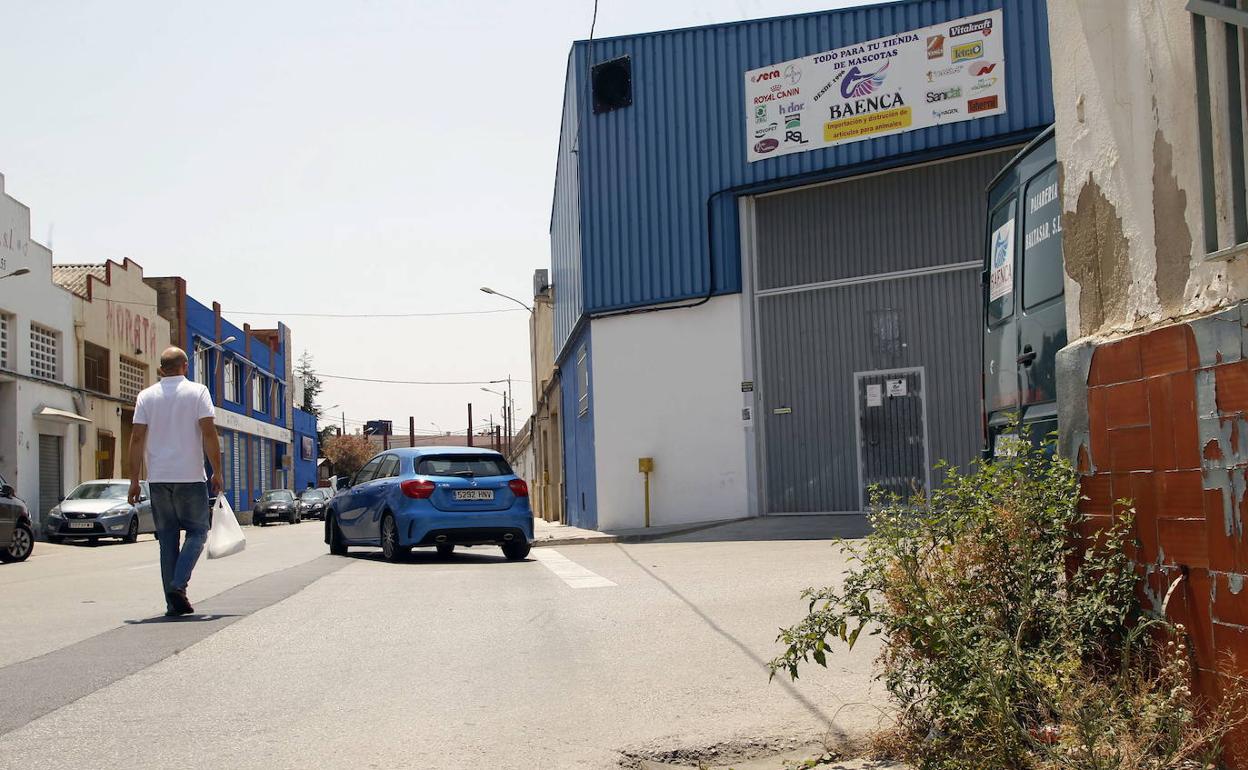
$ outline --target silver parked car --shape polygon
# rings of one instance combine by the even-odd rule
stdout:
[[[103,537],[114,537],[129,543],[135,542],[139,534],[155,532],[148,486],[146,482],[141,482],[141,499],[137,505],[131,505],[127,500],[130,481],[122,479],[108,479],[82,483],[49,512],[44,527],[45,535],[50,542],[59,543],[66,539],[84,539],[95,541]]]

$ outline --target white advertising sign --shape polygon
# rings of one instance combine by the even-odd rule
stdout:
[[[1011,219],[993,232],[991,244],[992,256],[990,276],[990,303],[1013,292],[1014,280],[1014,219]]]
[[[996,10],[745,72],[747,158],[749,162],[938,125],[998,115],[1006,112],[1002,12]]]
[[[891,379],[887,381],[887,393],[890,398],[903,397],[907,396],[907,384],[905,379]]]
[[[866,401],[868,407],[881,407],[883,402],[882,391],[882,386],[879,384],[866,384]]]

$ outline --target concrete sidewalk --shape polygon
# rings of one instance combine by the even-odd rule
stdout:
[[[779,540],[856,539],[864,536],[870,529],[865,516],[841,514],[756,517],[617,530],[595,531],[534,519],[534,546],[606,543],[634,543],[670,540],[677,542],[712,541],[775,541]]]
[[[744,520],[738,519],[651,527],[600,531],[584,529],[534,518],[534,546],[610,543],[633,543],[648,542],[674,536],[692,533]]]

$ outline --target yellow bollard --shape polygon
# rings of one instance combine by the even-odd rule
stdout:
[[[654,469],[654,459],[646,456],[638,459],[638,471],[644,474],[645,525],[647,529],[650,525],[650,474]]]

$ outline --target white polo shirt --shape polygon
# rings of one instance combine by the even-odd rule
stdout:
[[[151,482],[178,483],[204,482],[206,478],[204,467],[205,458],[199,420],[216,416],[208,388],[182,376],[164,377],[138,394],[133,422],[147,426],[146,449],[147,480]]]

